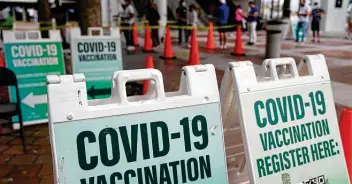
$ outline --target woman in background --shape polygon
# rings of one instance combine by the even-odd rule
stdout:
[[[197,27],[198,25],[198,8],[193,4],[192,3],[189,7],[189,12],[187,14],[187,22],[188,26]],[[191,34],[191,30],[189,30],[187,36],[186,44],[187,43],[189,43],[189,38]],[[188,44],[188,47],[190,47],[190,44]]]
[[[152,45],[153,47],[157,47],[160,45],[159,34],[159,29],[155,27],[159,27],[159,24],[160,16],[157,9],[157,5],[154,3],[150,3],[148,7],[147,14],[146,13],[146,18],[149,22],[149,25],[152,26],[151,32],[152,40],[153,44]]]

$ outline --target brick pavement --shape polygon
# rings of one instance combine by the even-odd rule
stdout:
[[[43,124],[29,127],[26,127],[25,132],[27,136],[28,154],[23,154],[21,146],[21,141],[16,137],[0,137],[0,184],[53,184],[51,152],[47,124]],[[342,40],[332,38],[328,39],[326,38],[321,45],[315,44],[295,45],[290,41],[285,41],[282,45],[282,57],[293,56],[297,61],[303,55],[307,53],[323,53],[326,55],[332,80],[338,82],[346,84],[351,84],[352,78],[351,72],[352,66],[352,61],[348,60],[352,58],[352,43]],[[263,59],[265,46],[264,43],[265,37],[262,32],[260,38],[261,43],[253,47],[245,46],[245,51],[250,55],[243,57],[234,57],[229,54],[233,48],[233,44],[229,42],[229,49],[226,51],[217,50],[210,52],[204,49],[205,42],[203,38],[199,38],[201,57],[203,62],[209,57],[213,61],[208,61],[216,66],[216,70],[219,86],[223,75],[223,69],[219,69],[219,65],[226,66],[227,62],[232,61],[251,60],[255,65],[260,65]],[[159,60],[160,53],[152,53],[155,60],[155,67],[160,70],[163,74],[166,91],[174,91],[178,89],[182,67],[187,63],[188,54],[188,49],[182,48],[175,48],[175,53],[185,53],[177,59],[172,61],[167,61]],[[141,52],[130,54],[124,54],[124,69],[136,69],[144,67],[144,61],[145,55]],[[240,139],[239,134],[225,134],[225,145],[237,144]],[[238,165],[237,159],[230,158],[231,153],[240,151],[232,148],[226,150],[228,158],[228,168],[230,169]],[[346,105],[336,104],[336,111],[339,118],[342,110]],[[236,173],[229,172],[230,179]],[[242,147],[234,148],[243,151]]]

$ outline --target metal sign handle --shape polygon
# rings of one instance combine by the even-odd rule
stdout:
[[[155,69],[141,69],[143,70],[125,71],[119,71],[114,74],[116,77],[114,82],[116,82],[117,90],[117,94],[122,104],[128,104],[129,102],[127,96],[125,84],[130,81],[134,81],[153,80],[155,83],[155,91],[156,95],[154,100],[161,101],[166,99],[162,75],[160,71]]]
[[[93,31],[99,31],[99,35],[102,36],[103,36],[103,28],[99,27],[89,27],[88,30],[88,35],[90,36],[94,35],[93,34],[92,35]]]
[[[269,71],[271,73],[270,75],[272,80],[279,80],[280,78],[278,74],[277,69],[278,66],[282,66],[280,73],[280,77],[281,76],[285,75],[285,72],[287,68],[287,66],[289,66],[291,78],[298,78],[299,76],[296,64],[294,59],[292,58],[278,58],[276,59],[268,59],[264,60],[263,65],[264,68],[263,69],[265,73]]]
[[[29,40],[29,36],[30,34],[34,34],[38,35],[38,38],[36,39],[41,39],[41,33],[38,31],[26,31],[25,34],[26,39],[25,37],[25,39]]]

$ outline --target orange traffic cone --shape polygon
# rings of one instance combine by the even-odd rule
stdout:
[[[143,50],[145,52],[153,52],[152,46],[151,33],[150,28],[148,23],[146,24],[145,33],[144,45]]]
[[[134,46],[137,46],[135,47],[139,46],[138,35],[136,24],[134,21],[133,26],[133,31],[132,29],[133,38],[133,42]]]
[[[171,36],[170,33],[169,26],[166,27],[166,32],[164,44],[164,55],[162,56],[160,56],[160,58],[165,60],[172,59],[176,59],[176,58],[173,53],[172,44]]]
[[[147,55],[146,64],[145,68],[154,68],[154,64],[153,57],[149,55],[148,57]],[[149,80],[144,80],[143,83],[143,95],[145,95],[147,93],[149,84]]]
[[[352,110],[347,108],[342,111],[339,124],[340,129],[340,133],[342,141],[344,152],[346,163],[349,175],[349,179],[350,177],[352,180]]]
[[[243,48],[242,35],[242,31],[241,26],[237,26],[236,40],[235,43],[234,52],[231,53],[232,55],[237,56],[245,56],[245,54]]]
[[[213,23],[211,22],[209,22],[209,26],[207,39],[206,48],[209,49],[216,49],[216,47],[214,41],[213,25]]]
[[[197,32],[196,28],[193,28],[192,30],[191,45],[189,58],[188,65],[198,65],[200,64],[200,60],[198,47],[197,36]]]

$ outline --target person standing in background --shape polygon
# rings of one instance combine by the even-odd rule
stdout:
[[[256,31],[257,23],[258,13],[259,11],[257,7],[256,6],[255,2],[251,1],[250,3],[249,1],[249,11],[247,20],[248,24],[248,27],[250,35],[250,39],[248,43],[248,45],[255,45],[255,44],[257,40],[257,35]]]
[[[352,2],[351,0],[348,6],[348,10],[347,8],[348,13],[347,22],[348,26],[346,32],[347,32],[346,39],[350,39],[350,38],[352,31]]]
[[[321,16],[326,12],[318,6],[318,2],[315,2],[314,5],[314,7],[311,14],[312,19],[312,23],[311,26],[313,34],[313,38],[312,42],[316,42],[320,43],[320,24]]]
[[[185,37],[185,41],[187,44],[187,29],[186,29],[183,27],[187,25],[187,13],[186,2],[185,4],[184,0],[180,0],[179,5],[179,6],[176,10],[176,15],[177,25],[181,27],[181,28],[178,29],[179,34],[178,35],[178,43],[181,45],[183,41],[182,36],[184,32]]]
[[[242,26],[243,22],[243,20],[246,16],[243,12],[243,10],[241,6],[242,5],[238,5],[236,8],[235,13],[235,22],[238,27],[238,25]]]
[[[123,27],[127,27],[129,29],[125,29],[123,32],[125,36],[127,48],[127,50],[134,50],[135,48],[133,44],[132,29],[132,25],[134,21],[135,13],[134,9],[131,4],[131,0],[125,0],[124,4],[123,2],[122,4],[123,12],[121,18],[121,20],[124,22],[120,25]]]
[[[147,10],[146,19],[148,20],[149,24],[149,25],[153,27],[151,30],[152,42],[153,42],[152,46],[154,47],[158,47],[160,45],[159,34],[159,29],[155,27],[159,27],[159,24],[160,16],[157,9],[157,5],[154,3],[150,3]]]
[[[198,14],[197,7],[193,4],[192,3],[189,7],[189,11],[187,15],[188,25],[189,26],[193,27],[197,27],[198,25]],[[187,38],[186,37],[186,42],[188,43],[191,31],[188,31]],[[189,49],[190,48],[190,44],[188,44]]]
[[[296,41],[298,44],[299,40],[299,33],[302,28],[303,31],[303,39],[300,41],[303,42],[306,36],[307,18],[309,15],[309,10],[307,6],[305,4],[305,0],[300,0],[300,4],[299,9],[297,13],[299,19],[297,28],[296,33]]]
[[[227,42],[226,33],[226,28],[223,28],[224,25],[225,27],[228,23],[229,16],[230,10],[226,3],[226,0],[219,0],[221,4],[219,8],[219,17],[218,26],[221,28],[218,28],[220,39],[220,49],[227,49],[226,40]]]

